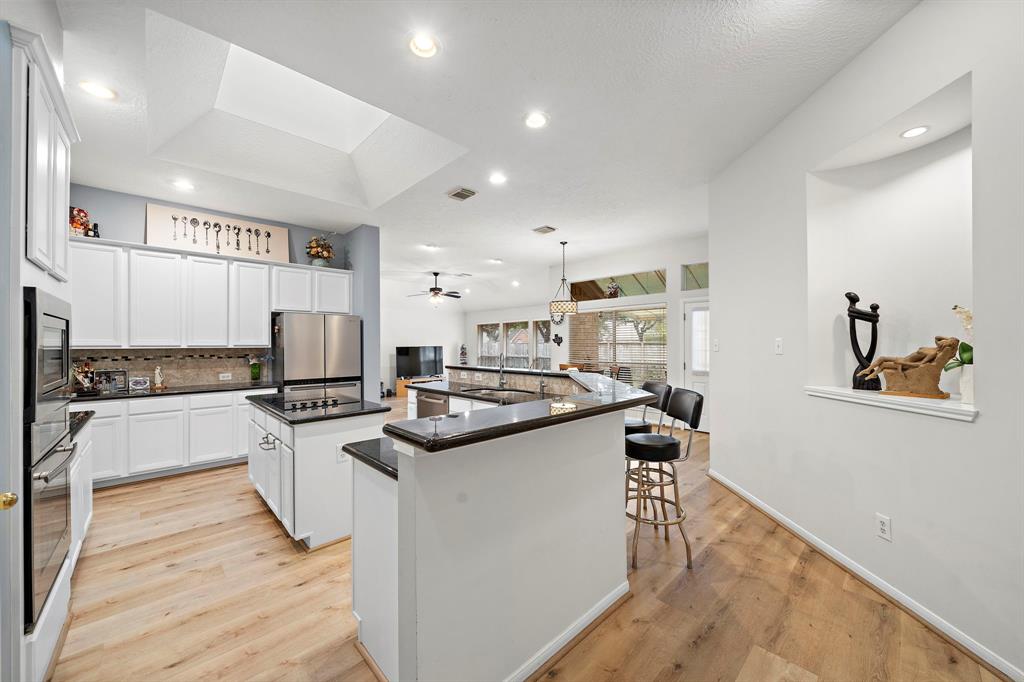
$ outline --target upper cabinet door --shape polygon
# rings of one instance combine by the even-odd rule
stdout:
[[[231,266],[229,315],[230,321],[230,346],[270,346],[269,266],[256,263],[232,262]]]
[[[53,268],[53,235],[51,215],[54,208],[51,176],[53,157],[53,141],[57,136],[54,130],[56,120],[52,101],[44,86],[39,68],[34,62],[28,64],[29,80],[28,135],[27,148],[27,173],[26,258],[48,271]]]
[[[187,259],[187,287],[186,316],[187,346],[228,346],[228,287],[229,263],[224,260],[189,255]]]
[[[182,326],[182,312],[183,286],[181,274],[182,260],[177,254],[132,249],[129,256],[129,342],[130,346],[149,347],[181,346],[183,341]]]
[[[314,311],[325,313],[343,313],[347,314],[352,312],[351,295],[352,273],[344,272],[319,271],[314,273]]]
[[[274,266],[272,270],[272,306],[273,310],[309,312],[313,310],[312,291],[312,270]]]
[[[50,220],[52,235],[52,264],[51,273],[58,279],[66,282],[69,278],[69,198],[70,176],[70,143],[55,113],[52,117],[52,148],[50,200],[53,207]]]
[[[108,245],[76,242],[71,245],[72,266],[76,275],[75,284],[71,289],[72,312],[71,343],[72,347],[87,348],[122,347],[126,341],[127,255],[122,248]]]

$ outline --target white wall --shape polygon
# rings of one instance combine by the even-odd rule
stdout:
[[[880,306],[878,355],[904,355],[923,345],[933,345],[934,335],[963,336],[961,326],[951,311],[953,304],[972,306],[971,221],[971,144],[969,128],[914,150],[871,163],[807,176],[807,252],[810,344],[807,380],[810,385],[849,386],[856,362],[850,350],[846,290],[859,293],[863,310],[876,301]],[[940,386],[948,392],[958,393],[959,371],[944,374]],[[862,349],[866,352],[870,337],[868,324],[858,323]]]
[[[381,328],[380,343],[381,377],[385,387],[395,388],[395,347],[400,346],[417,346],[438,345],[444,347],[444,364],[457,364],[459,347],[464,341],[464,315],[460,302],[453,300],[445,300],[435,308],[424,297],[408,298],[408,294],[417,289],[405,281],[381,278]]]
[[[669,338],[668,375],[670,384],[682,386],[681,320],[682,302],[693,295],[681,293],[681,265],[708,261],[708,240],[706,234],[662,242],[643,243],[643,230],[637,230],[637,241],[642,245],[630,250],[622,250],[599,257],[578,261],[572,259],[570,248],[566,269],[568,282],[660,269],[666,269],[666,294],[638,297],[629,297],[608,301],[581,303],[580,310],[587,311],[602,306],[653,305],[664,304],[667,308],[667,322]],[[481,323],[548,319],[547,303],[558,287],[561,276],[561,265],[550,268],[548,275],[550,292],[545,299],[531,306],[467,312],[465,333],[471,363],[476,362],[476,325]],[[560,347],[552,348],[552,367],[568,361],[569,326],[567,322],[553,328],[553,334],[560,334],[565,340]],[[715,270],[712,266],[710,277],[714,288]]]
[[[713,264],[715,331],[722,349],[715,357],[715,432],[711,470],[833,549],[838,557],[905,602],[926,619],[1014,677],[1024,679],[1024,367],[1019,355],[1024,339],[1024,317],[1021,312],[1024,205],[1024,3],[977,0],[922,2],[714,180],[711,185],[710,257]],[[973,298],[979,363],[976,367],[978,420],[973,424],[808,397],[801,389],[808,374],[807,173],[819,163],[969,71],[972,75],[973,233]],[[932,263],[916,266],[923,287],[955,265]],[[874,536],[876,511],[892,516],[893,543]],[[773,355],[773,338],[785,337],[785,356]]]
[[[56,0],[5,0],[0,8],[0,18],[18,27],[41,35],[48,53],[52,60],[59,80],[63,83],[63,31]]]

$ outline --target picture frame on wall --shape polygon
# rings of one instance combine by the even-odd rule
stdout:
[[[235,218],[157,204],[147,203],[145,244],[206,255],[230,256],[271,262],[290,263],[288,228],[242,220]]]

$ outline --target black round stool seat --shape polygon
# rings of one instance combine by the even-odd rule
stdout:
[[[680,441],[670,436],[652,433],[640,433],[626,436],[625,456],[632,459],[650,462],[667,462],[678,459],[680,455]]]
[[[625,419],[625,433],[627,436],[632,434],[651,433],[654,425],[642,419]]]

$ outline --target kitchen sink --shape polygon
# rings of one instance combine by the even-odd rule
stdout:
[[[480,388],[466,389],[464,393],[476,394],[485,397],[500,399],[511,399],[518,398],[525,395],[536,395],[536,392],[522,389],[502,389]]]

